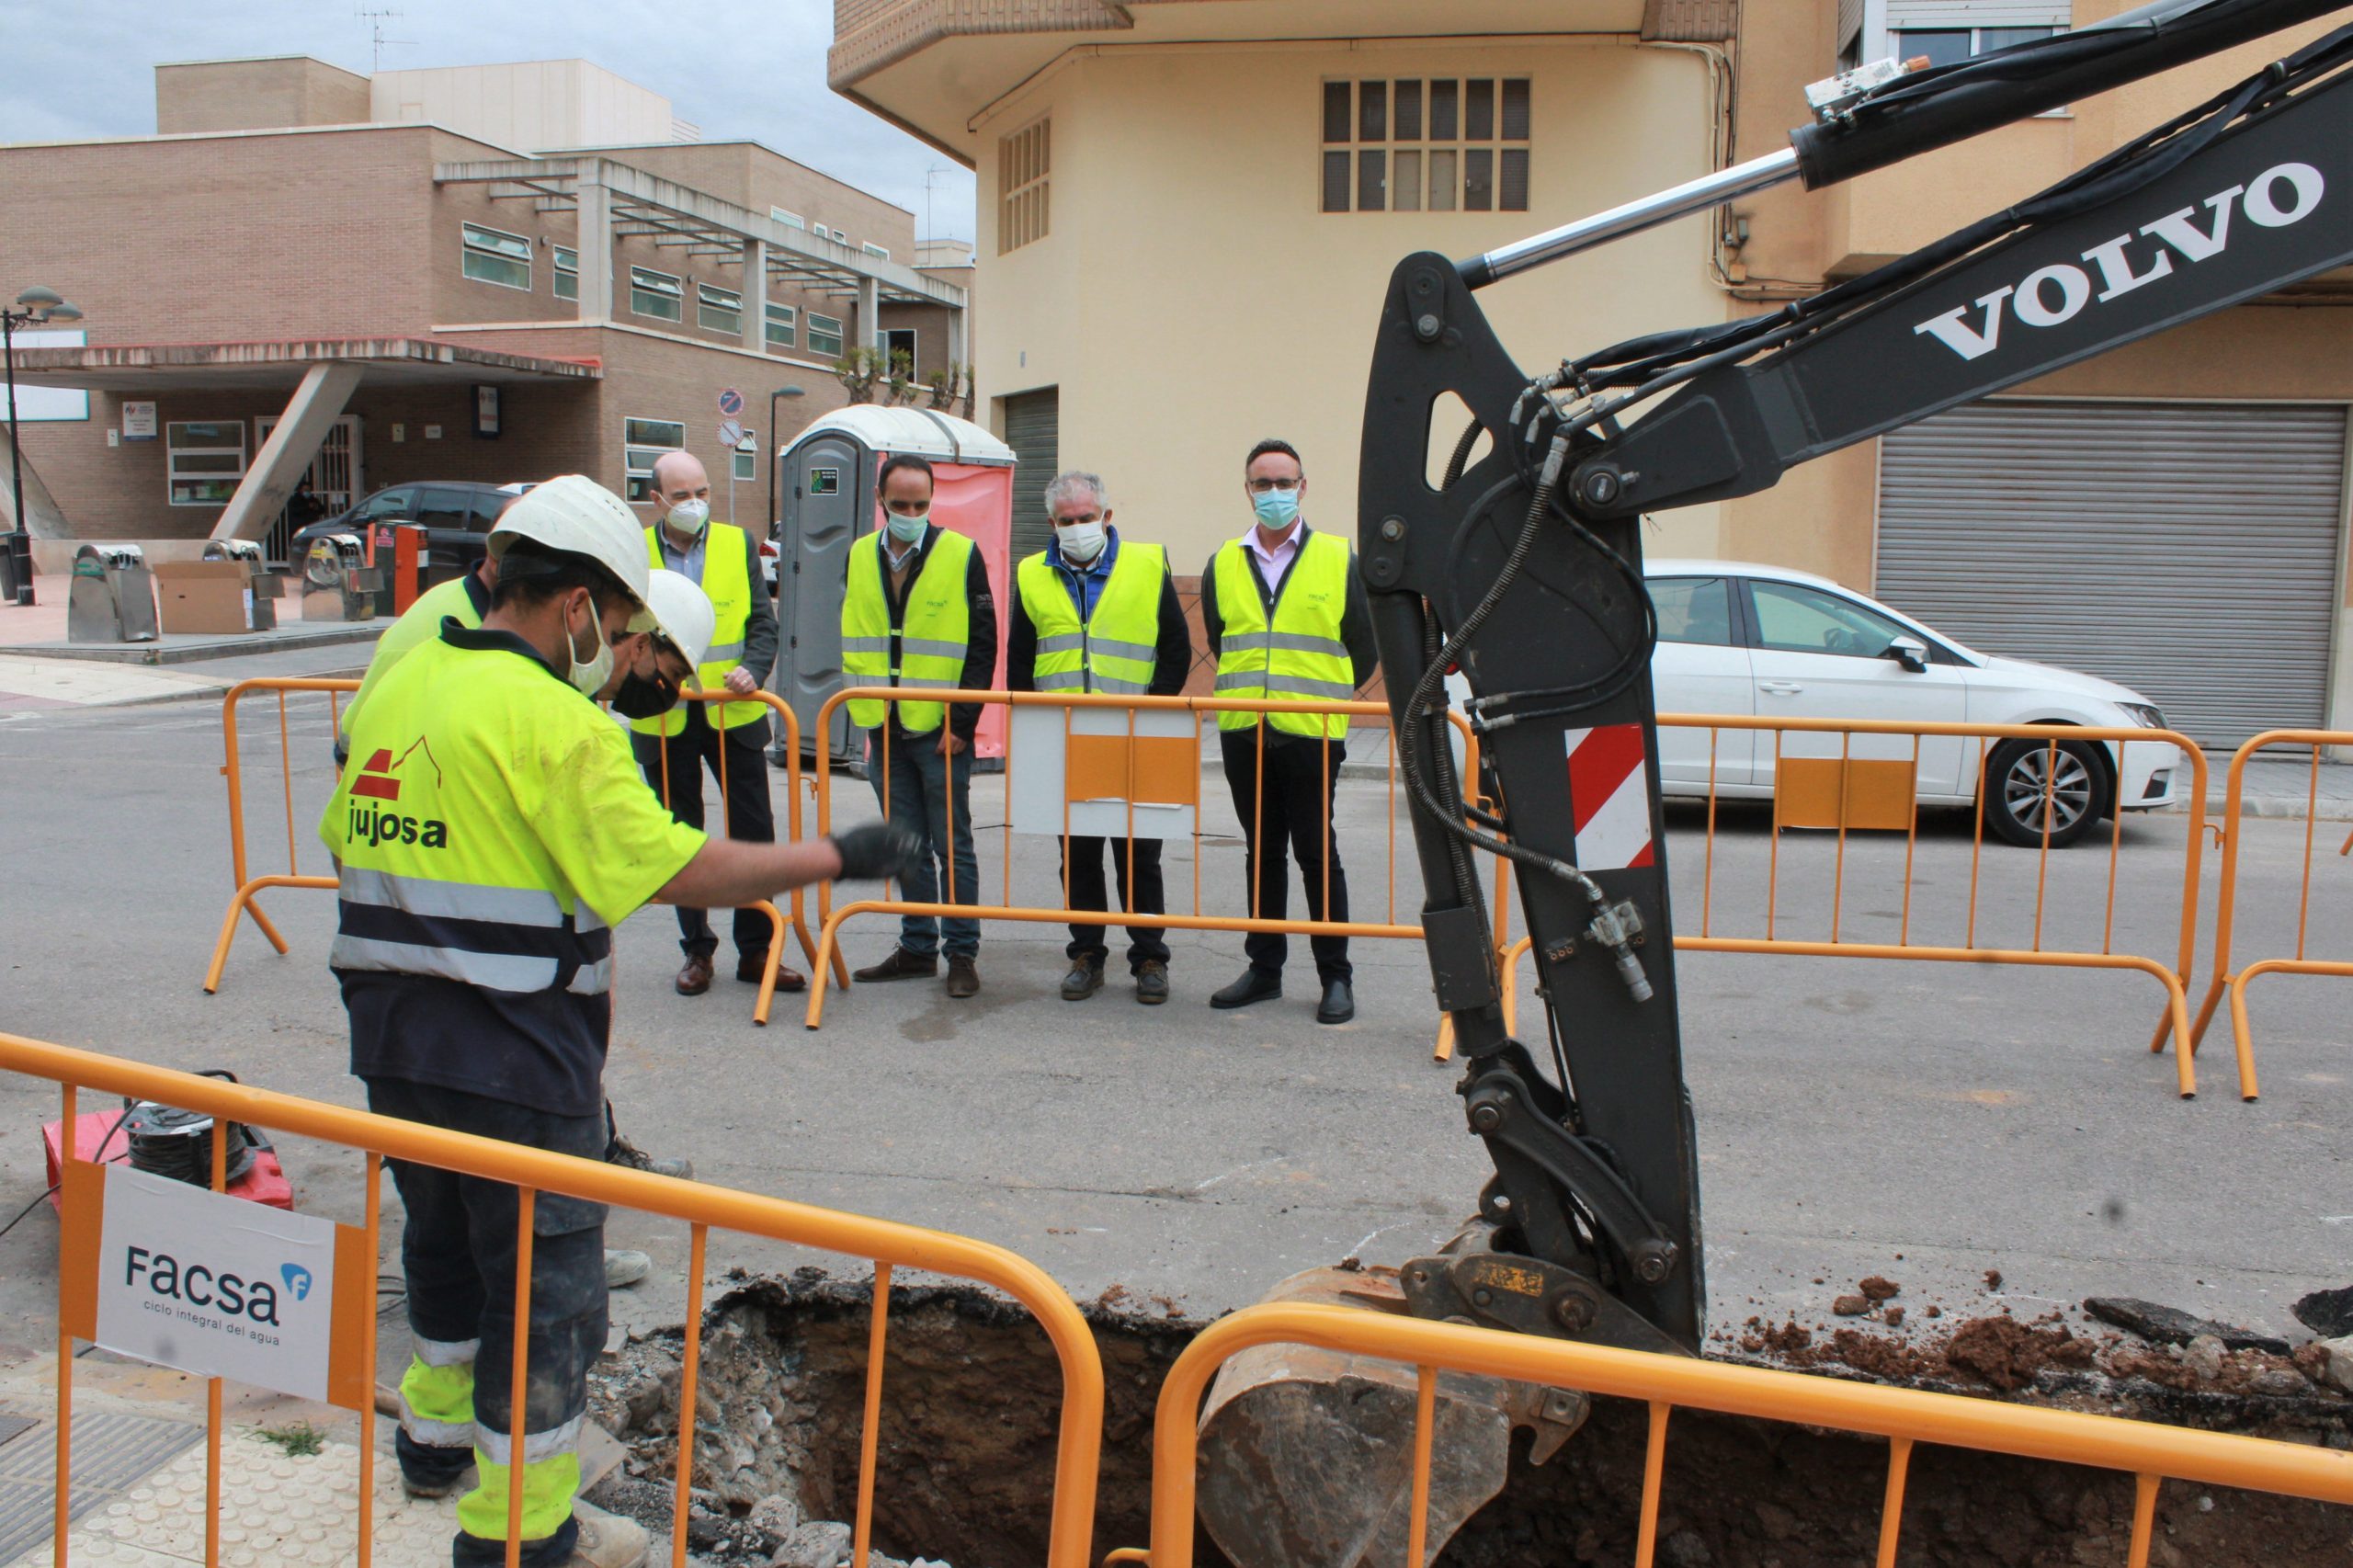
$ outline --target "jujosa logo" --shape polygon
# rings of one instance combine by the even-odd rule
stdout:
[[[313,1274],[306,1268],[293,1262],[281,1265],[279,1272],[289,1292],[296,1301],[305,1301],[313,1284]]]

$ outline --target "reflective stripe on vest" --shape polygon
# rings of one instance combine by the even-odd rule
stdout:
[[[1277,592],[1271,626],[1243,542],[1232,540],[1221,548],[1212,564],[1217,606],[1223,623],[1214,691],[1220,696],[1335,702],[1349,701],[1356,694],[1353,663],[1341,636],[1352,562],[1347,545],[1337,536],[1309,531]],[[1344,740],[1349,724],[1346,715],[1281,712],[1264,715],[1270,728],[1290,733]],[[1261,716],[1249,711],[1220,711],[1221,730],[1249,729]]]
[[[715,617],[713,641],[696,670],[692,684],[703,691],[723,690],[727,675],[742,664],[752,607],[748,534],[738,526],[709,523],[703,547],[701,586],[712,601]],[[724,730],[756,722],[767,714],[765,703],[738,701],[706,705],[706,715],[714,728]],[[686,721],[686,706],[682,704],[653,719],[631,721],[631,728],[638,733],[673,735],[682,733]],[[650,565],[657,570],[665,566],[657,525],[645,528]]]
[[[1063,574],[1042,551],[1022,560],[1016,574],[1022,604],[1039,635],[1031,676],[1039,691],[1089,691],[1138,696],[1147,691],[1156,665],[1158,615],[1168,567],[1164,547],[1121,540],[1090,619],[1082,623]]]
[[[849,686],[885,686],[930,690],[958,689],[969,644],[970,609],[966,590],[973,543],[970,537],[938,528],[905,596],[903,621],[892,624],[880,529],[861,537],[850,546],[841,625],[842,667]],[[946,716],[943,703],[900,700],[895,704],[901,727],[913,734],[938,730]],[[858,699],[848,703],[852,722],[869,730],[884,724],[892,703]]]

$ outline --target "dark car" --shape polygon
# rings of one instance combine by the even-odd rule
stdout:
[[[501,512],[517,498],[522,487],[467,482],[415,482],[379,490],[342,514],[306,526],[290,536],[290,559],[298,567],[308,559],[310,541],[324,534],[357,533],[365,541],[371,528],[375,533],[374,548],[377,560],[389,562],[394,544],[392,525],[404,522],[422,525],[428,530],[429,571],[440,574],[469,569],[484,556],[488,533]]]

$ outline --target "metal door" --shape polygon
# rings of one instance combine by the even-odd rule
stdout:
[[[366,490],[360,480],[361,446],[358,415],[338,415],[306,472],[313,491],[324,506],[322,517],[333,517],[348,509]],[[283,508],[268,528],[264,547],[265,559],[270,565],[288,566],[292,526]],[[256,453],[280,419],[278,415],[256,415]]]
[[[1059,391],[1056,387],[1005,398],[1005,438],[1017,456],[1013,487],[1010,559],[1016,562],[1047,547],[1051,530],[1045,510],[1045,486],[1058,473]]]
[[[849,546],[872,526],[874,455],[860,442],[840,432],[827,432],[804,441],[783,459],[779,605],[780,645],[775,690],[792,707],[801,731],[804,753],[851,758],[856,736],[845,708],[837,710],[831,733],[820,740],[815,729],[823,703],[843,686],[840,624]]]

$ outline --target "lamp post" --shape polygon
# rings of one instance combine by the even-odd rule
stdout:
[[[771,392],[769,427],[771,447],[768,453],[767,509],[766,530],[768,538],[775,540],[779,527],[779,493],[775,448],[780,434],[778,420],[778,403],[784,398],[800,398],[805,395],[804,389],[796,384],[788,384]]]
[[[14,310],[0,305],[0,358],[5,358],[14,528],[5,540],[8,576],[15,589],[15,603],[28,607],[36,604],[29,537],[25,519],[20,440],[13,366],[13,338],[15,331],[26,325],[76,322],[84,318],[81,311],[50,289],[37,286],[20,292]]]

